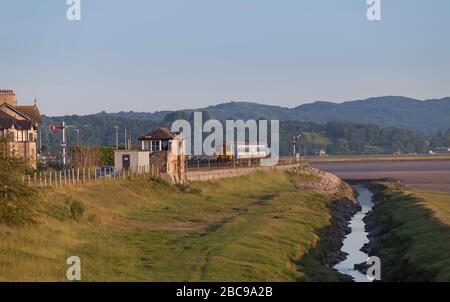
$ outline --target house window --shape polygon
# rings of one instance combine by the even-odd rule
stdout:
[[[29,141],[34,141],[34,137],[33,133],[29,133]]]
[[[161,141],[150,141],[151,145],[150,152],[154,152],[162,150],[161,149]]]

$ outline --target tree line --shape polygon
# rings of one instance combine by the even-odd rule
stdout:
[[[427,153],[430,149],[450,146],[450,130],[433,135],[427,135],[417,130],[410,130],[393,127],[382,127],[370,124],[363,125],[361,124],[332,122],[325,124],[295,121],[281,121],[280,126],[280,155],[291,155],[293,151],[292,137],[303,134],[296,148],[304,155],[316,155],[322,150],[331,155],[368,155],[402,153]],[[174,120],[183,119],[192,121],[192,113],[186,113],[182,111],[168,113],[163,120],[159,121],[127,119],[104,113],[95,115],[83,116],[74,116],[53,118],[45,117],[42,128],[42,144],[44,153],[59,154],[61,141],[61,134],[48,130],[51,124],[60,124],[63,120],[69,125],[68,132],[68,144],[69,148],[77,146],[78,141],[74,129],[79,129],[80,135],[80,145],[93,147],[102,146],[115,146],[116,142],[115,125],[119,130],[119,147],[125,140],[125,129],[127,129],[127,135],[131,136],[133,144],[138,144],[138,137],[160,126],[169,127]],[[203,111],[203,119],[208,120],[210,116],[207,111]]]

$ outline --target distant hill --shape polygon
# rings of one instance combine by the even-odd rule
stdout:
[[[416,130],[429,134],[435,134],[440,131],[444,132],[450,129],[450,97],[439,99],[423,101],[406,97],[392,96],[387,96],[339,103],[323,102],[317,102],[306,104],[293,108],[265,105],[247,102],[229,102],[195,110],[208,111],[211,117],[221,120],[230,119],[257,119],[261,118],[274,119],[285,121],[299,121],[323,124],[330,122],[347,122],[361,124],[373,124],[382,127],[395,127]],[[129,119],[157,121],[163,120],[170,110],[152,113],[125,112],[110,114],[114,116]],[[195,109],[182,110],[189,116]]]
[[[219,120],[234,119],[277,119],[282,121],[280,130],[281,140],[280,150],[283,155],[290,154],[292,150],[291,137],[301,132],[304,136],[302,150],[304,154],[315,154],[322,149],[331,154],[387,154],[399,151],[408,153],[425,152],[430,148],[450,146],[450,98],[423,101],[402,97],[380,97],[342,103],[318,102],[302,105],[295,108],[289,108],[245,102],[230,102],[198,109],[189,109],[178,111],[161,111],[153,113],[139,112],[100,113],[82,116],[75,115],[59,117],[48,117],[44,116],[41,135],[43,145],[54,151],[58,150],[61,142],[61,134],[50,131],[49,126],[65,121],[68,126],[68,145],[73,146],[77,140],[76,129],[80,130],[80,144],[110,146],[115,144],[115,126],[119,127],[119,143],[125,142],[124,129],[131,133],[134,144],[138,143],[137,138],[158,126],[170,126],[173,119],[184,118],[189,119],[194,111],[204,111],[208,116]]]
[[[390,96],[386,97],[371,98],[366,100],[351,101],[338,104],[327,102],[318,102],[299,106],[294,109],[297,115],[297,119],[301,121],[308,121],[323,124],[329,122],[350,122],[360,124],[374,124],[383,127],[394,127],[418,130],[430,134],[434,134],[440,131],[443,132],[450,128],[450,97],[437,100],[430,100],[424,101],[403,97]]]

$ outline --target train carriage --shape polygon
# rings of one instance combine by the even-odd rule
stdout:
[[[259,144],[237,143],[224,143],[223,145],[216,147],[214,157],[215,155],[216,160],[225,160],[227,161],[243,159],[260,159],[268,157],[271,154],[266,144]]]

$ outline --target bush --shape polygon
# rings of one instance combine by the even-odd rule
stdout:
[[[81,201],[74,199],[66,198],[63,203],[52,203],[48,208],[48,215],[57,219],[61,221],[73,220],[77,220],[81,219],[85,211],[85,206]]]
[[[35,206],[37,203],[38,195],[36,191],[23,184],[22,180],[25,170],[22,160],[5,155],[4,153],[0,153],[0,224],[13,225],[22,226],[34,222],[33,218],[35,214]]]

